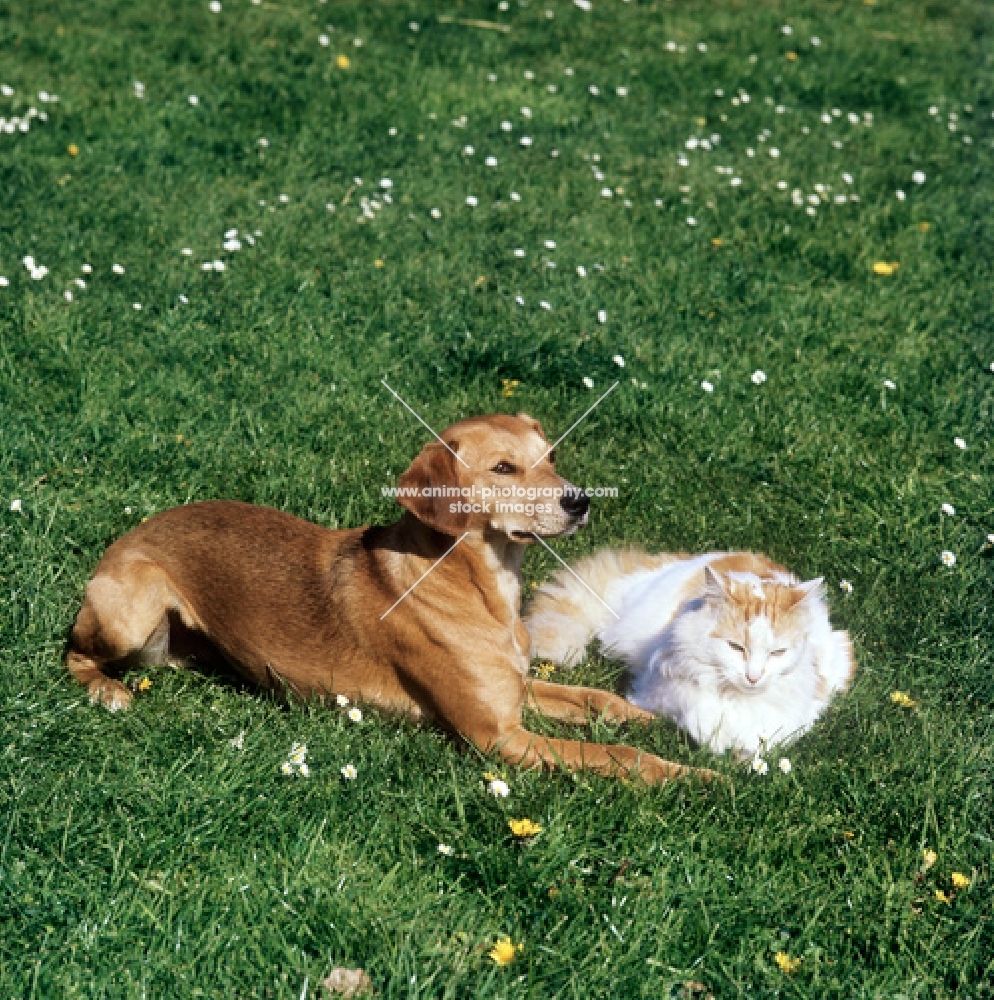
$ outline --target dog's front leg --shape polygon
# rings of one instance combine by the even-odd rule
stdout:
[[[638,777],[651,784],[662,784],[669,780],[685,776],[694,776],[707,781],[720,777],[714,772],[704,769],[696,769],[663,760],[651,754],[628,746],[597,744],[539,736],[520,727],[494,746],[505,759],[522,766],[561,767],[571,771],[589,770],[608,777]]]
[[[638,720],[647,722],[654,721],[655,717],[652,713],[638,707],[610,692],[593,688],[561,685],[537,680],[528,681],[529,697],[529,706],[550,718],[570,722],[588,723],[592,716],[602,715],[610,721],[619,722]]]

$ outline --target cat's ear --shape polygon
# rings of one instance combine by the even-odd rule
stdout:
[[[808,581],[791,585],[791,591],[795,598],[792,605],[796,606],[806,601],[810,603],[818,600],[823,596],[824,590],[824,577],[819,577]]]
[[[704,570],[704,579],[705,583],[704,594],[706,600],[713,602],[722,602],[728,599],[729,595],[727,582],[723,576],[709,565],[705,565]]]

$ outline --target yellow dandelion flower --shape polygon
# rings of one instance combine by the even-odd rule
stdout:
[[[937,901],[944,903],[948,905],[951,904],[952,900],[944,891],[940,889],[936,889],[934,894]]]
[[[152,688],[153,682],[147,677],[143,677],[139,682],[137,686],[138,692],[146,692]]]
[[[384,267],[384,262],[381,258],[374,259],[374,267],[379,268]]]
[[[724,240],[718,237],[716,237],[711,240],[712,245],[716,247],[720,247],[724,245]]]
[[[793,51],[788,51],[786,54],[786,58],[790,61],[795,61],[799,58],[797,52]]]
[[[509,819],[508,824],[513,835],[520,838],[529,838],[537,835],[543,830],[542,826],[527,818],[523,818],[518,820]]]
[[[953,872],[951,875],[951,881],[954,888],[959,889],[965,889],[969,887],[971,878],[959,872]]]
[[[68,144],[67,150],[68,154],[72,157],[76,157],[79,153],[79,147],[74,143]]]
[[[344,54],[339,54],[336,59],[336,64],[339,69],[346,70],[350,67],[350,60],[348,56]]]
[[[934,866],[937,860],[937,853],[931,849],[923,849],[923,861],[922,866],[924,870],[927,870]]]
[[[801,964],[801,958],[791,958],[786,952],[780,951],[775,954],[774,959],[777,965],[785,975],[791,975],[795,973]]]
[[[493,948],[489,951],[488,955],[494,963],[500,966],[504,966],[513,962],[518,952],[524,949],[522,944],[515,945],[509,937],[504,937],[497,940]]]
[[[897,262],[892,262],[878,261],[873,264],[872,269],[875,274],[883,276],[893,276],[901,265]]]
[[[514,395],[514,391],[520,384],[519,380],[513,379],[502,379],[502,397],[509,398]]]
[[[546,661],[537,665],[534,671],[536,676],[543,680],[547,680],[552,676],[555,671],[555,665],[548,661]]]
[[[926,221],[922,221],[918,223],[917,228],[922,232],[928,232],[931,228],[931,224]]]
[[[917,707],[917,703],[911,698],[909,694],[903,691],[893,691],[890,696],[890,700],[899,707],[911,709]]]

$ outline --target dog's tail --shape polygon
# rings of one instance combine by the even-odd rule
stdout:
[[[612,601],[618,604],[623,588],[613,585],[633,574],[657,568],[680,557],[669,554],[653,555],[637,549],[605,549],[557,573],[553,579],[538,589],[523,618],[531,639],[531,656],[548,659],[565,666],[573,666],[582,661],[587,644],[614,616],[621,609],[613,606]]]

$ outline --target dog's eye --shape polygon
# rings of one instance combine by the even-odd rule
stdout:
[[[727,640],[728,646],[733,650],[744,656],[746,652],[745,647],[741,644],[737,642],[731,640]]]
[[[500,461],[491,471],[500,474],[514,474],[517,470],[513,464],[505,461]]]
[[[548,456],[550,463],[554,465],[556,461],[556,453],[555,448],[549,452]]]

